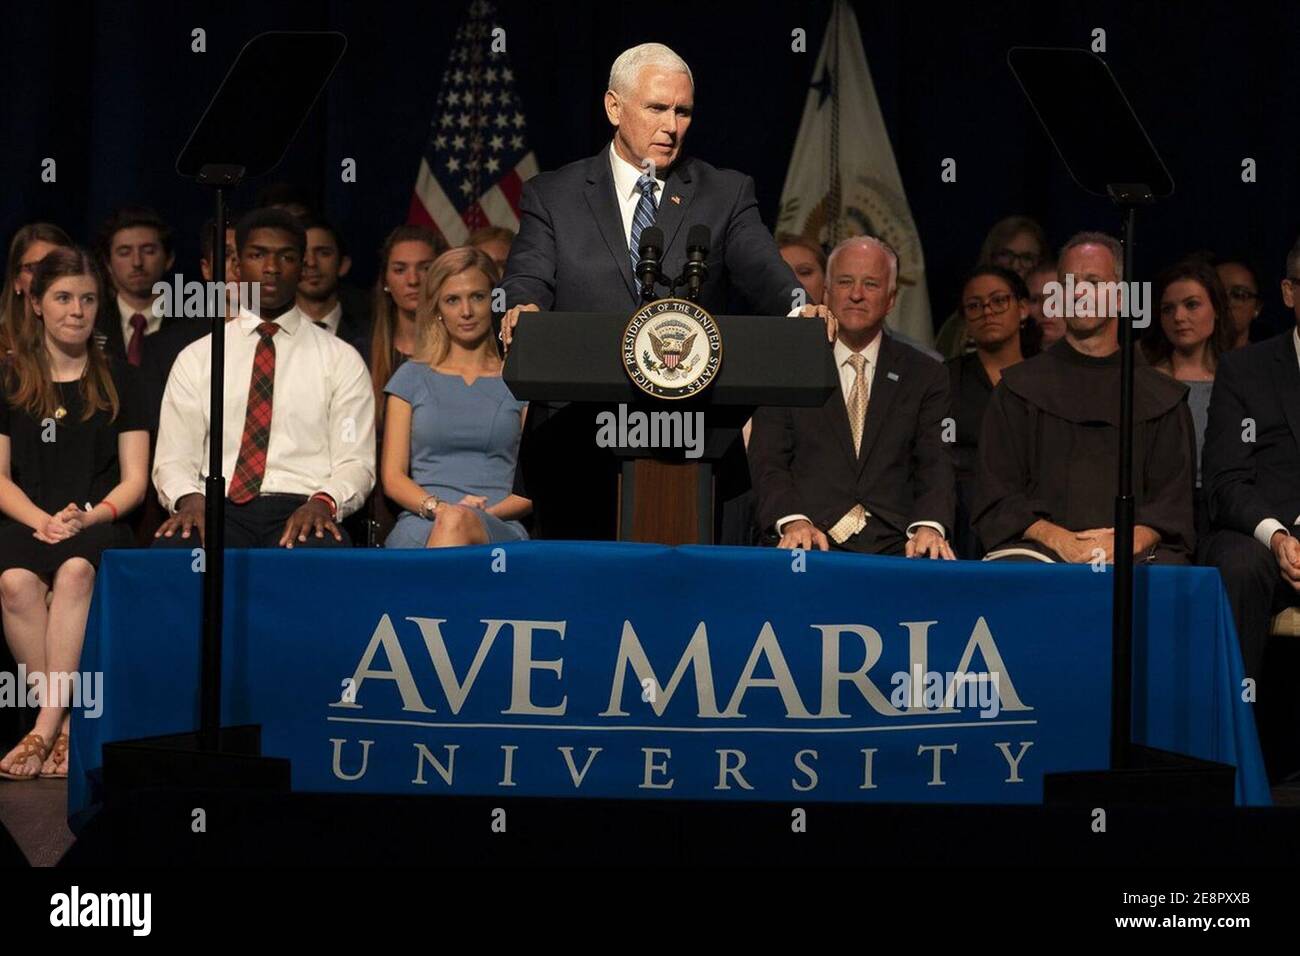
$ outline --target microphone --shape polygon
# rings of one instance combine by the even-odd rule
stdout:
[[[708,271],[706,259],[711,243],[711,233],[707,225],[697,224],[690,227],[687,239],[687,261],[684,267],[683,276],[687,284],[687,298],[693,302],[697,301],[703,284],[707,277]]]
[[[663,253],[664,237],[662,229],[654,226],[648,226],[641,233],[638,251],[638,263],[635,271],[641,287],[640,292],[643,299],[649,300],[655,297],[655,285],[661,281],[661,258]]]

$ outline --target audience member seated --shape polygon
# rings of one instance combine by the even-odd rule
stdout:
[[[307,238],[300,223],[282,210],[260,209],[243,216],[236,229],[241,280],[260,283],[260,315],[244,310],[225,326],[224,444],[221,471],[226,480],[225,540],[228,547],[329,546],[350,543],[336,522],[360,508],[375,482],[374,400],[365,366],[355,349],[311,322],[294,305]],[[153,476],[161,503],[171,515],[158,531],[154,545],[198,548],[204,534],[205,480],[208,471],[211,335],[188,346],[174,362],[162,403]]]
[[[388,384],[381,473],[384,493],[404,509],[384,544],[389,548],[445,547],[519,540],[528,537],[518,519],[529,514],[530,500],[511,493],[526,403],[515,400],[501,377],[502,362],[492,324],[491,295],[499,278],[494,261],[474,247],[461,247],[442,254],[424,275],[418,310],[416,344],[412,358],[399,367]]]
[[[1060,282],[1072,274],[1077,298],[1067,311],[1065,336],[1042,354],[1006,369],[986,409],[977,454],[978,465],[973,507],[973,525],[991,558],[1072,562],[1114,561],[1113,519],[1119,444],[1120,355],[1116,317],[1098,284],[1123,280],[1120,242],[1105,234],[1084,232],[1068,240],[1059,257]],[[1144,561],[1187,563],[1194,547],[1193,513],[1194,439],[1185,386],[1149,367],[1135,348],[1133,479],[1135,510],[1134,554]]]
[[[160,406],[172,365],[182,350],[193,342],[210,333],[210,316],[185,316],[164,326],[150,340],[140,374],[144,394],[148,402],[150,431],[156,434]],[[237,317],[239,306],[238,292],[233,284],[239,279],[234,226],[228,226],[225,231],[225,272],[227,285],[226,320]],[[204,282],[213,282],[212,252],[214,231],[213,220],[208,219],[200,232],[200,272]],[[146,509],[152,502],[146,501]]]
[[[1142,341],[1143,352],[1151,366],[1186,385],[1196,440],[1195,518],[1198,538],[1208,533],[1208,519],[1203,500],[1201,462],[1208,412],[1219,357],[1231,348],[1234,336],[1227,295],[1215,269],[1203,260],[1189,260],[1170,267],[1158,276],[1154,283],[1152,302],[1159,320],[1152,322]]]
[[[1232,332],[1231,349],[1242,348],[1259,338],[1254,335],[1256,322],[1259,318],[1263,308],[1263,297],[1260,293],[1260,284],[1255,268],[1243,259],[1237,258],[1217,261],[1216,271],[1226,291],[1229,302]]]
[[[1205,437],[1203,472],[1212,533],[1200,552],[1204,561],[1219,568],[1236,621],[1248,678],[1259,675],[1273,614],[1300,603],[1300,479],[1300,240],[1288,254],[1281,294],[1297,325],[1279,336],[1222,355],[1217,371]]]
[[[842,388],[821,408],[759,408],[755,413],[748,452],[761,528],[775,530],[781,548],[833,548],[865,553],[954,558],[946,533],[953,526],[954,488],[951,457],[942,440],[943,420],[949,412],[948,375],[940,363],[883,333],[884,319],[897,300],[897,255],[886,243],[872,237],[856,237],[840,243],[828,258],[828,304],[839,324],[834,350]]]
[[[156,340],[155,336],[162,328],[182,319],[177,316],[156,314],[154,306],[160,295],[153,290],[157,283],[167,280],[174,261],[172,229],[153,209],[141,206],[127,206],[116,209],[102,225],[99,240],[99,250],[115,293],[115,299],[100,310],[97,330],[110,354],[125,358],[128,363],[137,368],[143,365]]]
[[[376,429],[377,449],[381,446],[386,402],[384,389],[398,367],[409,357],[415,346],[415,318],[423,277],[434,260],[445,249],[442,241],[433,231],[419,225],[401,225],[390,232],[379,250],[379,273],[372,296],[374,318],[369,349],[369,368],[376,406]],[[392,529],[401,507],[387,498],[378,486],[366,506],[369,544],[382,544]]]
[[[69,713],[65,682],[46,676],[76,673],[97,569],[103,550],[131,546],[132,534],[122,518],[142,502],[146,485],[148,438],[133,373],[93,344],[96,313],[107,303],[104,282],[95,258],[84,250],[58,247],[41,259],[30,280],[28,313],[4,369],[4,399],[0,404],[0,597],[6,639],[16,661],[41,683],[45,692],[33,731],[0,760],[0,777],[28,781],[38,776],[67,777]]]
[[[1035,270],[1048,252],[1047,241],[1042,227],[1033,218],[1014,214],[995,223],[986,236],[975,266],[997,265],[1015,272],[1023,279]],[[935,346],[945,360],[973,350],[974,346],[966,337],[966,324],[959,310],[948,317],[937,334]]]
[[[356,314],[340,300],[340,280],[348,274],[352,264],[341,235],[335,227],[323,218],[309,216],[301,220],[307,235],[307,250],[297,294],[297,307],[311,320],[358,350],[364,360],[368,357],[370,332],[367,315]]]
[[[515,235],[513,230],[500,226],[485,226],[473,231],[466,240],[465,245],[479,250],[488,255],[496,267],[499,275],[504,274],[505,267]]]
[[[1026,276],[1025,281],[1030,297],[1029,301],[1030,317],[1040,330],[1039,350],[1045,349],[1060,339],[1065,333],[1064,317],[1059,315],[1047,316],[1042,306],[1046,297],[1044,288],[1048,283],[1057,281],[1057,262],[1048,258]],[[1025,357],[1032,357],[1027,353]]]
[[[146,410],[146,419],[150,435],[150,468],[151,472],[161,404],[171,368],[180,352],[191,343],[210,333],[211,320],[209,316],[182,315],[175,321],[167,323],[148,339],[148,346],[140,371],[140,388]],[[133,515],[131,523],[138,544],[142,547],[151,545],[155,533],[167,516],[161,507],[151,477],[143,505]],[[238,274],[234,227],[226,227],[226,322],[238,316],[239,299],[236,287]],[[200,272],[205,283],[213,281],[212,254],[214,229],[212,220],[208,220],[200,233]]]
[[[964,280],[958,309],[967,321],[967,336],[976,346],[976,351],[947,361],[954,432],[948,442],[953,454],[957,496],[957,511],[952,538],[955,552],[960,558],[975,559],[982,557],[983,550],[970,525],[970,511],[976,468],[976,456],[982,421],[991,394],[1001,379],[1003,370],[1022,361],[1022,334],[1038,328],[1029,320],[1028,290],[1018,274],[1002,267],[991,265],[977,268]]]
[[[434,232],[419,225],[401,225],[388,234],[379,252],[379,274],[373,294],[374,320],[370,348],[370,370],[377,403],[377,419],[382,428],[383,413],[383,390],[396,370],[414,351],[416,336],[416,314],[424,275],[443,249],[443,244]]]
[[[33,270],[46,254],[58,247],[70,248],[74,244],[63,230],[49,223],[36,222],[20,227],[11,240],[0,301],[0,357],[12,351],[12,332],[22,321],[25,308],[25,297],[30,287]]]
[[[807,303],[815,305],[822,303],[825,295],[826,267],[826,256],[819,243],[799,235],[783,233],[775,236],[781,256],[794,272],[797,279],[808,295]]]

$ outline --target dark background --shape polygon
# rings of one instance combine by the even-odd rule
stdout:
[[[1178,184],[1174,198],[1142,213],[1137,251],[1138,279],[1193,249],[1248,253],[1259,263],[1267,311],[1278,316],[1285,254],[1296,237],[1300,122],[1294,91],[1300,88],[1300,5],[1200,3],[974,3],[961,5],[855,1],[869,63],[924,248],[936,321],[952,308],[956,278],[972,264],[986,229],[1002,215],[1022,211],[1043,221],[1054,247],[1079,228],[1118,228],[1108,202],[1085,195],[1070,181],[1005,64],[1006,48],[1019,44],[1088,47],[1094,27],[1106,30],[1108,61]],[[319,2],[20,4],[7,8],[0,68],[0,242],[27,220],[52,219],[86,243],[113,204],[135,200],[155,205],[178,229],[177,269],[197,279],[197,231],[211,209],[209,194],[176,176],[174,158],[240,47],[257,32],[274,29],[337,29],[349,38],[344,60],[273,180],[300,181],[316,191],[352,246],[357,282],[375,278],[375,250],[389,227],[404,221],[442,70],[467,0]],[[594,154],[611,136],[600,105],[610,64],[621,49],[650,39],[668,43],[691,64],[696,80],[696,113],[687,148],[714,164],[753,174],[764,219],[771,226],[830,7],[829,0],[793,3],[554,3],[502,1],[497,7],[527,121],[526,133],[543,170]],[[357,183],[340,182],[340,162],[347,156],[357,161]],[[252,181],[234,196],[235,209],[246,209],[261,181]],[[41,183],[41,159],[57,159],[57,184]],[[791,53],[791,29],[808,31],[808,53]],[[939,181],[944,157],[957,159],[957,183]],[[1257,183],[1241,182],[1242,158],[1257,160]],[[191,29],[207,32],[207,52],[191,53]]]

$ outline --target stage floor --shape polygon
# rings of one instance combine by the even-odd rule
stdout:
[[[76,840],[66,825],[67,780],[40,779],[29,784],[0,783],[0,824],[5,827],[33,866],[53,867]],[[1290,808],[1300,815],[1300,782],[1271,787],[1274,806]]]
[[[8,831],[33,866],[54,866],[76,839],[67,825],[67,780],[47,778],[28,782],[0,781],[0,822]]]

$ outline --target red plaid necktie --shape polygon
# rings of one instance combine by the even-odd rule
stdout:
[[[252,500],[258,493],[265,473],[269,435],[272,418],[272,404],[276,355],[273,337],[281,328],[275,323],[263,322],[255,329],[261,338],[256,348],[250,382],[245,424],[237,460],[228,495],[232,502],[242,504]]]
[[[133,366],[138,367],[142,364],[143,350],[143,342],[147,320],[142,314],[137,312],[130,317],[129,322],[133,331],[127,347],[127,361]]]

